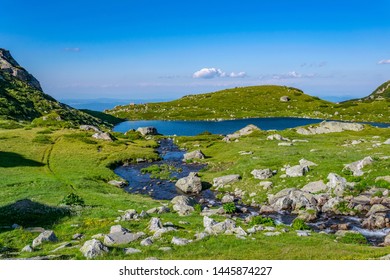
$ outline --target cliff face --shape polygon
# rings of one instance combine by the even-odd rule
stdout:
[[[1,72],[8,73],[14,77],[15,77],[25,82],[32,87],[33,87],[38,90],[42,91],[42,89],[39,82],[34,76],[29,73],[22,67],[21,67],[11,55],[9,51],[0,48],[0,74],[1,76]]]

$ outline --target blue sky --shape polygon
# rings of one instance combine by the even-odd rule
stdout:
[[[2,2],[0,12],[0,47],[9,49],[17,61],[39,79],[45,91],[59,99],[77,98],[170,99],[193,93],[199,93],[239,86],[270,84],[295,86],[310,94],[322,97],[344,98],[365,96],[372,92],[378,85],[390,79],[390,22],[388,15],[390,4],[389,0],[365,1],[309,1],[305,0],[263,1],[258,0],[240,1],[199,1],[116,0],[106,1],[94,0],[40,1],[16,0]]]

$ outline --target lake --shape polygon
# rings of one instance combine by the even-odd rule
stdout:
[[[230,120],[218,121],[174,121],[152,120],[130,121],[123,122],[114,127],[114,131],[119,132],[125,132],[131,129],[136,129],[139,127],[144,127],[151,126],[156,128],[160,134],[167,135],[193,136],[206,131],[216,134],[222,134],[224,135],[232,133],[250,124],[256,125],[263,130],[279,130],[312,124],[320,123],[323,119],[290,118],[283,117],[278,118],[254,118]],[[380,127],[388,127],[390,124],[378,123],[370,123]]]

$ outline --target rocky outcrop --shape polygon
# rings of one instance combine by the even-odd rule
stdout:
[[[191,172],[188,176],[180,179],[176,182],[175,186],[183,192],[186,193],[191,194],[195,193],[200,193],[202,189],[202,185],[201,180],[198,176],[196,172]]]
[[[271,169],[267,168],[268,169],[255,169],[251,171],[251,173],[254,177],[254,178],[262,180],[265,179],[271,178],[273,175],[273,173]]]
[[[93,239],[92,240],[86,241],[80,250],[84,256],[85,257],[89,259],[95,258],[103,255],[109,251],[107,247],[102,244],[99,240]]]
[[[352,172],[354,176],[361,176],[365,173],[362,170],[365,166],[370,165],[374,162],[372,158],[369,156],[361,160],[354,162],[345,165],[344,170],[348,170]]]
[[[274,195],[269,195],[268,198],[269,205],[276,211],[288,210],[289,211],[298,211],[304,209],[315,209],[317,204],[315,197],[311,194],[294,188],[290,188],[288,189],[284,189]]]
[[[138,127],[136,131],[141,132],[139,133],[143,136],[152,135],[158,135],[158,132],[156,128],[154,127]]]
[[[360,131],[364,129],[364,125],[356,123],[348,123],[331,121],[327,122],[328,121],[323,121],[317,126],[310,126],[306,128],[301,127],[296,130],[298,134],[306,135],[317,134],[322,134],[338,132],[347,131]]]
[[[235,222],[233,220],[227,219],[225,221],[217,223],[216,221],[206,216],[205,216],[203,220],[204,228],[205,226],[205,231],[206,233],[211,235],[226,234],[235,234],[239,236],[244,236],[248,234],[240,227],[237,227]]]
[[[238,174],[233,174],[231,175],[227,175],[219,177],[213,179],[213,186],[218,187],[222,187],[226,185],[229,185],[233,183],[238,182],[241,178],[242,177]]]
[[[202,152],[201,150],[194,150],[196,151],[189,152],[184,154],[183,159],[183,161],[185,161],[197,159],[204,159],[205,157],[205,156]]]
[[[4,49],[0,48],[0,70],[4,72],[8,73],[16,78],[25,82],[29,85],[36,89],[40,91],[42,91],[42,89],[39,82],[34,76],[29,73],[16,62],[11,55],[10,52]]]
[[[235,133],[226,135],[227,136],[223,138],[223,141],[228,142],[229,142],[236,139],[240,138],[241,136],[245,136],[250,134],[254,132],[254,131],[258,131],[261,129],[256,126],[251,124],[250,124],[236,132]]]

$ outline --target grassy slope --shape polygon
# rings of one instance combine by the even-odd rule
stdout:
[[[83,197],[88,206],[69,217],[64,217],[53,224],[47,225],[43,217],[39,224],[55,231],[61,242],[69,241],[74,233],[84,233],[87,241],[95,233],[107,233],[118,215],[118,210],[132,209],[145,210],[161,204],[146,197],[128,194],[104,182],[117,176],[106,166],[130,158],[147,157],[152,159],[156,156],[149,147],[153,142],[138,141],[134,143],[124,139],[111,143],[93,141],[90,137],[91,133],[67,130],[61,130],[48,134],[49,130],[35,129],[30,130],[16,129],[14,130],[0,130],[0,171],[0,214],[4,207],[20,199],[27,198],[45,205],[56,207],[61,199],[70,192],[74,192]],[[181,217],[173,213],[160,215],[163,222],[170,221],[177,225],[182,221],[189,221],[189,225],[180,225],[184,228],[176,233],[169,233],[149,248],[142,247],[143,254],[125,256],[120,249],[112,249],[105,259],[142,259],[153,256],[163,259],[359,259],[376,258],[390,253],[390,248],[376,248],[368,246],[334,243],[334,236],[315,234],[308,238],[297,237],[293,231],[277,237],[266,237],[259,233],[246,240],[239,240],[232,236],[222,236],[214,237],[182,247],[176,247],[170,252],[165,253],[158,250],[159,246],[169,246],[172,236],[192,237],[195,232],[203,230],[202,217],[195,213],[187,217]],[[215,140],[215,136],[203,136],[199,138],[176,139],[188,146],[195,143],[187,140],[199,142],[207,155],[212,167],[202,175],[205,180],[210,180],[217,175],[237,172],[243,175],[243,181],[237,186],[258,192],[256,184],[247,173],[254,167],[279,167],[283,163],[295,163],[311,146],[319,148],[318,143],[330,137],[308,137],[311,143],[294,147],[277,147],[275,142],[263,141],[265,134],[261,133],[252,137],[244,138],[237,143],[226,144]],[[337,145],[330,153],[322,151],[319,155],[307,158],[317,162],[321,161],[321,165],[310,173],[314,180],[329,167],[331,158],[336,154],[344,155],[341,161],[359,158],[359,153],[348,156],[338,144],[350,136],[340,134],[330,141],[329,147]],[[6,245],[8,251],[19,251],[39,234],[20,230],[0,230],[0,248]],[[140,221],[120,222],[123,226],[135,231],[147,231],[148,218]],[[22,253],[24,257],[49,254],[59,244],[45,244],[41,249],[32,253]],[[64,258],[82,258],[78,248],[69,248],[57,252]],[[368,134],[361,135],[357,133],[353,138],[368,137],[379,134],[382,140],[389,135],[387,130],[370,130]],[[236,160],[238,150],[255,150],[252,160],[243,159]],[[50,137],[51,144],[44,144],[41,135]],[[373,152],[390,153],[389,148],[384,147]],[[13,223],[12,216],[7,216],[6,226]],[[388,168],[388,163],[380,162],[381,169]],[[139,243],[135,242],[131,247],[140,248]],[[284,131],[285,136],[292,136],[292,132]],[[360,154],[366,154],[366,145]],[[260,193],[255,199],[263,199]],[[221,166],[229,169],[220,170]],[[299,137],[293,133],[294,139]],[[288,187],[291,182],[285,182]]]
[[[297,89],[281,86],[256,86],[252,87],[248,87],[229,89],[211,93],[195,95],[189,95],[174,101],[136,105],[118,106],[112,110],[106,112],[115,116],[132,120],[139,119],[192,120],[203,120],[228,119],[254,117],[305,117],[342,120],[363,121],[390,122],[390,117],[387,112],[389,108],[390,103],[386,100],[377,101],[368,103],[364,102],[354,101],[337,104],[319,99],[319,98],[308,95]],[[281,96],[289,96],[291,100],[288,102],[280,102]]]

